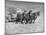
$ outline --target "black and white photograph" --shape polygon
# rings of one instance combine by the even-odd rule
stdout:
[[[10,35],[21,34],[25,34],[38,33],[43,33],[44,31],[44,3],[40,2],[34,2],[22,1],[17,1],[5,0],[5,35]]]

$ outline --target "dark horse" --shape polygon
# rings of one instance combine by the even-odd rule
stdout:
[[[13,18],[11,17],[12,20],[11,20],[12,22],[21,22],[21,24],[24,24],[23,21],[26,21],[25,24],[28,24],[28,21],[30,25],[31,23],[34,23],[38,15],[39,16],[40,15],[40,11],[32,13],[32,10],[29,11],[27,14],[23,13],[21,14],[19,13],[17,14],[17,18]],[[32,14],[30,15],[30,14]],[[15,19],[13,20],[13,19]],[[29,21],[30,21],[30,22]]]

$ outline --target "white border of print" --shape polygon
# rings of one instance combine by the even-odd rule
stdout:
[[[0,0],[0,35],[5,35],[5,0]],[[20,1],[44,2],[45,3],[44,6],[46,6],[46,1],[45,0],[19,0]],[[45,32],[44,33],[24,34],[24,35],[46,35],[46,24],[45,24],[44,28],[45,27]],[[44,15],[46,15],[46,12],[44,12],[45,14]],[[45,16],[45,19],[46,19],[46,16]],[[21,35],[23,35],[22,33]],[[15,1],[15,0],[12,1]],[[44,8],[45,9],[45,7]],[[17,0],[18,1],[18,0]],[[46,21],[46,20],[45,21]],[[46,23],[46,22],[45,22]]]

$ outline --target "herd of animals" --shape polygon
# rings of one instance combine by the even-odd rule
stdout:
[[[11,17],[10,19],[12,19],[7,21],[10,22],[15,22],[17,25],[19,21],[21,24],[30,24],[34,23],[38,16],[40,16],[40,11],[32,13],[32,10],[29,10],[27,14],[25,9],[24,11],[21,15],[21,13],[18,13],[16,18]],[[11,14],[10,14],[11,16],[13,15]]]

